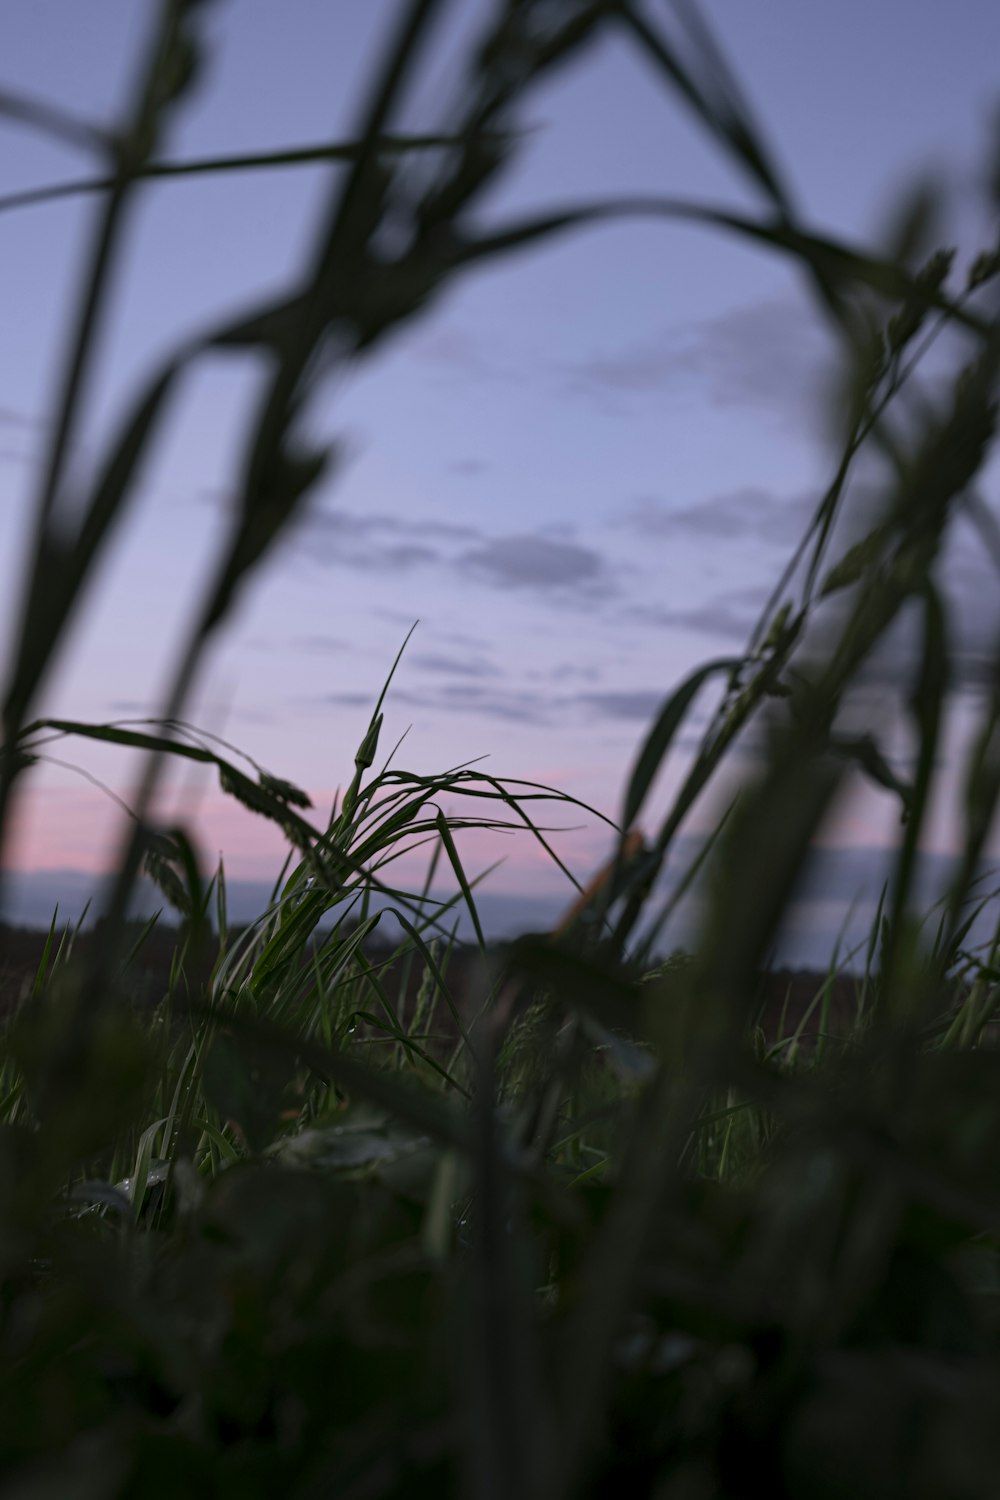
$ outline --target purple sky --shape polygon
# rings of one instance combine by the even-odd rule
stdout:
[[[312,792],[322,818],[343,783],[385,673],[413,619],[420,619],[388,700],[383,751],[412,725],[396,764],[425,773],[486,754],[491,773],[546,780],[614,815],[635,746],[662,698],[700,660],[739,649],[831,468],[819,399],[833,346],[788,266],[735,241],[680,227],[634,222],[580,234],[470,276],[323,401],[315,424],[344,443],[345,462],[252,586],[212,655],[190,716]],[[1000,9],[994,0],[843,0],[839,5],[719,0],[703,5],[812,224],[882,244],[903,187],[930,171],[948,188],[949,234],[964,261],[985,242],[977,180],[1000,95]],[[211,362],[188,379],[137,501],[39,708],[61,716],[103,720],[154,714],[175,646],[212,554],[255,380],[253,366]],[[188,333],[285,286],[308,252],[327,171],[301,170],[157,185],[147,191],[134,223],[78,460],[84,469],[112,428],[124,397]],[[349,134],[396,3],[285,0],[211,7],[212,67],[167,144],[172,157],[300,145]],[[489,217],[621,191],[674,193],[751,209],[755,203],[631,47],[608,38],[531,98],[524,119],[537,127],[489,206]],[[9,642],[31,491],[92,203],[82,199],[0,216],[6,306],[0,364],[0,640]],[[153,6],[121,0],[5,0],[0,82],[105,122],[115,119]],[[112,853],[118,814],[108,798],[70,770],[45,767],[24,794],[15,858],[25,867],[99,868]],[[184,777],[171,805],[196,813],[210,859],[221,846],[232,874],[263,878],[275,872],[280,845],[260,822],[221,802],[213,780]],[[4,193],[89,173],[92,164],[67,148],[1,122]],[[432,129],[462,40],[488,8],[476,0],[452,4],[406,124]],[[974,656],[996,614],[982,599],[991,579],[967,538],[958,555],[966,649]],[[508,856],[493,889],[560,886],[526,839],[496,839],[481,854]],[[829,836],[859,844],[891,835],[892,807],[873,796],[853,802]],[[120,757],[73,744],[57,753],[127,793],[133,768]],[[594,824],[560,844],[583,878],[606,853],[607,836]],[[934,839],[947,846],[948,810],[940,809]]]

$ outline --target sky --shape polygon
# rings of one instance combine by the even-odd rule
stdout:
[[[210,655],[188,717],[310,791],[323,823],[406,631],[418,620],[387,698],[382,752],[407,733],[393,764],[426,774],[483,756],[490,774],[543,781],[614,817],[640,739],[662,701],[699,662],[739,650],[832,470],[826,395],[837,348],[790,266],[721,234],[646,220],[582,231],[464,277],[424,315],[325,391],[310,419],[340,453],[302,520],[255,577]],[[702,6],[811,225],[866,244],[885,245],[908,187],[930,179],[944,194],[944,235],[963,263],[993,238],[979,181],[1000,104],[1000,9],[990,0],[885,0],[824,6],[708,0]],[[188,379],[37,712],[98,721],[155,715],[182,632],[218,544],[259,372],[249,361],[202,363]],[[85,476],[140,382],[190,333],[286,288],[308,255],[331,169],[311,168],[156,184],[145,191],[133,221],[75,462]],[[388,0],[220,0],[205,9],[210,66],[165,143],[171,159],[348,139],[398,5]],[[604,37],[525,102],[526,141],[480,217],[491,225],[532,209],[623,193],[671,193],[748,211],[761,205],[624,38]],[[83,197],[0,215],[5,314],[0,371],[0,646],[9,658],[33,492],[94,202]],[[5,0],[0,84],[105,124],[119,116],[155,6],[129,0]],[[67,742],[25,783],[11,860],[21,871],[103,870],[117,848],[121,812],[93,776],[127,798],[136,767],[123,755]],[[166,807],[194,822],[211,865],[220,850],[234,878],[268,880],[284,856],[280,837],[221,796],[211,776],[185,774],[169,783]],[[434,129],[488,0],[451,0],[401,125]],[[974,674],[996,620],[993,579],[969,536],[959,538],[952,566],[970,688],[954,714],[957,739],[974,705]],[[92,173],[82,153],[0,118],[3,194]],[[516,894],[573,892],[530,837],[498,835],[475,844],[476,859],[505,858],[490,888]],[[847,849],[892,838],[896,814],[885,797],[858,791],[824,837]],[[559,848],[583,880],[607,857],[610,836],[599,820],[553,806]],[[685,767],[684,739],[657,791],[649,826]],[[948,852],[950,815],[943,803],[930,832],[933,848]],[[692,832],[711,826],[712,804],[696,811]]]

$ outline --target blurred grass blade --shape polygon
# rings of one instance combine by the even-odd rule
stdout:
[[[136,175],[136,180],[177,181],[209,175],[275,170],[333,162],[354,162],[362,149],[358,142],[329,142],[308,146],[271,151],[205,157],[188,160],[151,160]],[[106,192],[114,185],[114,177],[101,176],[70,180],[0,196],[0,213],[35,207],[66,199]],[[459,144],[458,138],[440,134],[399,135],[383,134],[377,141],[378,155],[395,156],[438,150]]]
[[[630,777],[625,797],[622,818],[622,827],[625,832],[632,827],[673,740],[691,704],[702,686],[714,676],[721,673],[732,675],[743,664],[737,657],[710,662],[693,672],[662,708],[642,747]]]
[[[712,135],[729,147],[731,153],[787,217],[791,217],[791,200],[757,126],[702,17],[693,6],[674,4],[698,44],[700,72],[706,82],[698,84],[691,68],[685,67],[668,41],[640,12],[634,3],[623,7],[620,13],[627,28]]]
[[[0,116],[50,136],[74,147],[93,153],[105,154],[109,150],[110,142],[107,132],[87,121],[72,114],[61,106],[23,94],[17,93],[4,86],[0,91]]]
[[[918,294],[914,278],[905,268],[827,236],[792,226],[779,219],[755,219],[692,200],[664,197],[636,196],[607,199],[601,202],[571,206],[557,212],[535,215],[471,240],[455,251],[455,264],[465,266],[501,253],[528,248],[570,230],[625,218],[660,218],[723,230],[776,251],[794,260],[821,268],[825,278],[836,290],[855,291],[863,287],[899,302]],[[948,314],[954,321],[985,339],[991,337],[990,323],[939,290],[928,298],[930,305]]]
[[[919,740],[917,763],[909,817],[900,849],[894,862],[888,943],[883,949],[881,965],[882,997],[886,1017],[902,1005],[918,1007],[924,997],[903,994],[911,975],[900,975],[902,986],[896,986],[897,970],[907,956],[905,949],[911,939],[908,912],[920,841],[930,807],[934,769],[940,735],[944,698],[948,684],[948,649],[945,614],[937,589],[927,580],[922,591],[923,617],[923,639],[920,665],[911,703]]]
[[[641,966],[647,963],[652,955],[654,943],[694,884],[721,839],[738,802],[738,796],[730,802],[701,846],[674,890],[664,902],[660,911],[652,921],[633,955],[634,962]]]

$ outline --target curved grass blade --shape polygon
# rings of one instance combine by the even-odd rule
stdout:
[[[41,536],[29,586],[15,667],[6,692],[4,713],[8,734],[17,732],[52,660],[58,643],[79,600],[81,588],[99,552],[111,537],[114,525],[122,515],[128,489],[180,368],[172,362],[144,395],[127,426],[119,444],[94,487],[93,499],[72,547],[45,533]]]
[[[644,802],[655,777],[690,706],[702,686],[714,676],[724,672],[731,677],[744,664],[740,658],[727,658],[711,662],[697,669],[665,703],[644,742],[630,777],[624,801],[621,826],[625,832],[631,828]]]
[[[309,146],[243,154],[210,156],[187,160],[152,160],[135,175],[134,181],[178,181],[210,175],[274,170],[300,166],[312,166],[330,162],[355,162],[361,153],[360,142],[328,142]],[[63,200],[105,192],[113,187],[115,178],[106,176],[70,180],[0,196],[0,213],[35,207]],[[379,155],[395,157],[455,147],[462,143],[460,137],[442,134],[424,134],[404,135],[388,133],[378,137],[375,148]]]
[[[699,86],[690,69],[684,66],[666,38],[631,4],[620,9],[621,20],[710,132],[727,146],[757,184],[763,188],[782,213],[791,218],[791,199],[757,125],[752,121],[749,109],[703,18],[693,6],[681,5],[675,0],[676,8],[681,12],[688,30],[696,39],[701,55],[702,71],[706,76],[705,84]],[[710,80],[713,85],[711,98],[706,86]]]
[[[104,154],[110,149],[111,141],[108,132],[74,115],[61,106],[3,87],[0,91],[0,116],[86,151]],[[115,179],[105,180],[105,187],[113,186]]]
[[[626,218],[656,218],[720,229],[770,248],[796,261],[822,268],[824,276],[836,288],[866,288],[892,300],[902,301],[921,294],[914,278],[905,268],[829,236],[794,227],[781,219],[753,219],[722,208],[678,198],[635,196],[567,207],[561,211],[532,216],[466,242],[454,251],[453,265],[464,266],[503,253],[531,247],[573,229]],[[926,298],[930,304],[985,340],[991,338],[991,324],[938,290]]]

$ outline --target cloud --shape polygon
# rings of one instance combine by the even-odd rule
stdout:
[[[419,653],[409,658],[409,665],[430,673],[475,678],[489,677],[495,678],[501,675],[496,665],[482,656],[464,658],[443,653]]]
[[[0,447],[0,462],[19,466],[33,463],[37,456],[36,438],[44,425],[42,420],[13,408],[0,406],[0,435],[4,440]]]
[[[156,716],[160,705],[151,700],[143,700],[128,698],[116,698],[107,702],[107,709],[114,714],[152,717]]]
[[[666,697],[662,690],[618,690],[614,691],[593,691],[574,695],[577,703],[593,710],[599,717],[614,720],[631,720],[648,721],[658,712]]]
[[[636,722],[647,723],[661,708],[668,694],[661,689],[592,691],[560,696],[524,690],[502,691],[455,684],[448,686],[430,702],[436,707],[451,707],[541,726],[565,722],[568,712],[587,721]]]
[[[325,510],[308,515],[297,536],[298,546],[307,548],[310,559],[328,566],[342,566],[374,572],[399,573],[426,567],[447,567],[464,580],[471,574],[498,588],[531,591],[564,599],[577,593],[591,600],[615,593],[612,571],[599,551],[569,539],[566,528],[541,528],[536,532],[488,537],[477,527],[441,521],[411,521],[385,514],[355,516],[345,511]],[[449,543],[477,543],[456,552]]]
[[[521,690],[508,690],[492,687],[488,691],[476,685],[465,683],[445,685],[432,691],[420,692],[401,690],[393,693],[393,702],[433,711],[464,712],[538,727],[550,725],[553,721],[553,703],[543,695]]]
[[[788,296],[777,296],[736,307],[712,319],[666,329],[655,337],[581,362],[570,371],[569,392],[578,395],[630,396],[661,395],[690,390],[693,379],[699,382],[712,404],[719,408],[743,407],[800,416],[804,397],[811,399],[819,392],[821,373],[829,367],[832,344],[806,305]]]
[[[573,715],[586,721],[647,721],[659,710],[667,695],[662,689],[650,690],[591,691],[565,695],[519,688],[510,688],[491,682],[488,687],[468,680],[419,689],[393,689],[390,703],[438,712],[458,712],[540,727],[566,722],[567,715]],[[347,693],[325,694],[321,701],[353,706],[360,702],[370,704],[370,696]]]
[[[671,607],[656,605],[628,605],[621,610],[621,619],[656,628],[680,629],[737,641],[745,644],[758,621],[770,591],[769,583],[737,589],[729,589],[693,603]]]
[[[423,517],[412,519],[383,512],[353,512],[344,508],[314,506],[304,512],[290,532],[291,545],[300,552],[305,552],[311,561],[328,566],[342,566],[369,571],[401,572],[448,562],[447,545],[475,542],[484,535],[479,528],[466,524]],[[234,503],[233,495],[206,490],[197,498],[204,503],[231,510]]]
[[[413,611],[403,610],[381,606],[372,606],[371,613],[375,616],[397,625],[402,625],[408,630],[420,621],[414,619]]]
[[[346,639],[320,634],[294,636],[288,640],[288,648],[294,652],[320,655],[337,654],[356,649],[355,644]]]
[[[629,611],[628,617],[644,624],[681,630],[738,641],[742,644],[748,639],[757,618],[756,614],[733,607],[725,597],[687,608],[669,609],[664,608],[636,606]]]
[[[344,533],[328,543],[322,538],[298,536],[298,550],[306,552],[311,562],[327,567],[342,567],[365,572],[386,573],[404,573],[423,567],[438,565],[447,561],[445,553],[439,548],[414,540],[382,541],[371,535],[359,540]]]
[[[471,569],[489,583],[500,588],[546,591],[553,590],[576,592],[592,597],[606,596],[614,590],[610,571],[600,552],[588,547],[536,534],[524,534],[492,538],[476,548],[468,549],[457,560],[463,570]]]
[[[492,680],[487,686],[469,679],[417,687],[393,688],[389,702],[392,708],[410,707],[435,713],[460,713],[473,717],[486,717],[542,728],[565,724],[570,719],[583,724],[605,723],[650,724],[670,695],[670,686],[605,690],[597,689],[560,694],[539,689],[509,687]],[[332,704],[343,707],[372,707],[371,694],[342,691],[296,701],[296,706]],[[678,737],[674,748],[693,749],[698,742],[694,732]],[[749,753],[750,747],[733,746],[733,753]]]
[[[451,325],[437,327],[414,338],[409,348],[413,356],[439,369],[442,373],[467,381],[510,383],[524,378],[513,361],[501,355],[495,339],[488,339],[466,328]]]
[[[360,707],[372,708],[375,704],[371,692],[339,691],[324,694],[319,698],[310,698],[306,700],[295,700],[300,703],[307,702],[309,706],[315,706],[319,703],[351,708]]]
[[[594,682],[600,679],[600,671],[596,666],[586,664],[582,665],[575,663],[560,663],[553,667],[546,673],[537,674],[555,682],[565,681],[574,679]]]
[[[829,362],[833,346],[810,309],[798,301],[783,295],[748,304],[703,322],[690,336],[682,357],[687,370],[705,377],[711,398],[717,406],[777,407],[782,410],[799,408],[805,391],[815,390],[821,369]]]
[[[439,639],[451,645],[458,645],[472,650],[478,653],[489,648],[490,642],[482,636],[459,630],[448,630],[439,633]]]
[[[0,407],[0,429],[7,428],[21,431],[28,430],[35,430],[43,425],[42,420],[29,414],[10,407]]]
[[[306,514],[295,536],[299,548],[307,548],[311,558],[326,565],[343,566],[369,571],[396,573],[447,562],[446,544],[476,540],[483,534],[478,529],[467,525],[430,519],[411,520],[386,513],[355,514],[343,509],[315,509]]]
[[[676,505],[651,497],[641,497],[633,501],[618,523],[645,537],[668,537],[684,531],[722,539],[757,540],[770,545],[789,546],[800,540],[816,507],[816,498],[810,495],[780,497],[759,487],[746,486],[709,497],[699,501]]]
[[[279,721],[278,716],[266,709],[254,708],[241,708],[235,707],[228,710],[229,714],[233,721],[250,725],[267,726],[277,725]]]
[[[345,555],[342,562],[352,567],[379,573],[392,572],[405,572],[421,567],[438,563],[442,560],[442,554],[436,549],[418,543],[393,545],[381,547],[377,546]]]

